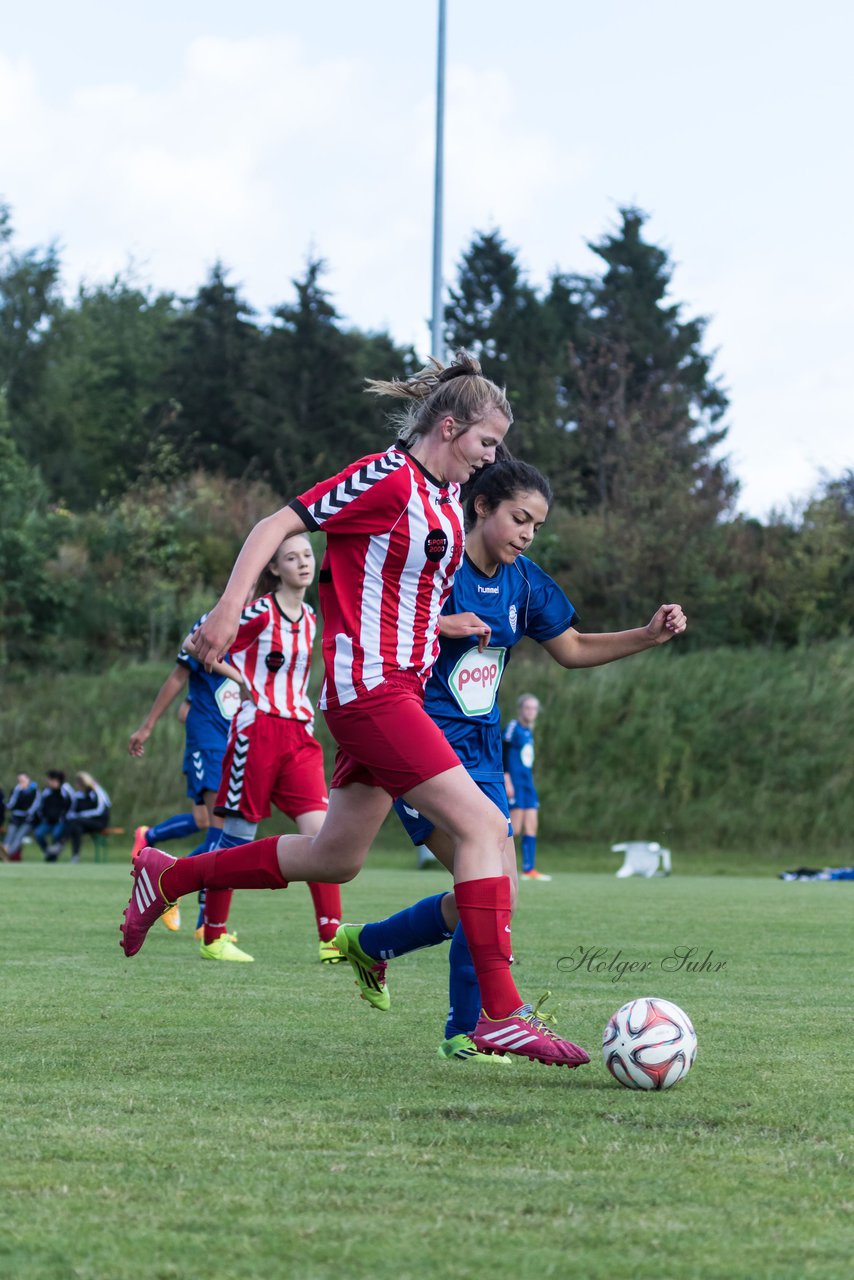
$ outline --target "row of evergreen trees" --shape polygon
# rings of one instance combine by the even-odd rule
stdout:
[[[193,611],[214,599],[249,523],[266,509],[388,439],[378,406],[362,393],[365,376],[404,375],[416,366],[415,354],[387,336],[344,326],[323,284],[323,262],[310,259],[291,299],[259,318],[218,264],[191,300],[153,291],[124,276],[64,299],[59,250],[16,248],[8,209],[0,205],[0,478],[3,620],[0,638],[5,656],[36,658],[61,638],[71,660],[124,650],[158,653],[175,641]],[[704,346],[705,320],[687,315],[670,297],[672,266],[666,252],[644,239],[644,214],[626,207],[614,229],[591,246],[601,266],[591,275],[555,271],[543,289],[529,283],[515,253],[496,232],[477,235],[462,258],[445,310],[445,340],[476,352],[490,377],[506,384],[515,411],[511,447],[550,475],[558,500],[535,554],[566,586],[588,629],[636,624],[664,598],[679,598],[692,616],[692,644],[793,642],[849,631],[854,620],[854,476],[828,481],[803,511],[761,522],[732,515],[738,487],[725,456],[727,397]]]

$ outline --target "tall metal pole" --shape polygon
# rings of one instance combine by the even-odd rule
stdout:
[[[444,124],[446,4],[446,0],[438,0],[438,46],[437,69],[436,136],[435,166],[432,284],[431,353],[441,360],[444,356],[442,299],[443,186]]]

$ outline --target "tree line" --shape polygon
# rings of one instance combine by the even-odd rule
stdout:
[[[379,409],[362,391],[367,376],[405,376],[416,367],[416,354],[388,336],[344,324],[323,284],[324,263],[312,257],[288,298],[260,317],[217,263],[191,299],[152,290],[128,273],[65,297],[59,248],[19,248],[8,207],[0,204],[0,594],[0,652],[4,660],[50,661],[59,643],[66,662],[78,665],[126,653],[162,656],[219,593],[239,544],[253,521],[311,483],[391,439]],[[663,599],[679,598],[692,618],[690,646],[795,643],[850,633],[854,617],[854,473],[827,479],[804,507],[760,521],[734,514],[738,485],[726,456],[728,398],[705,342],[706,323],[671,298],[672,261],[645,237],[643,212],[624,207],[615,226],[590,245],[599,265],[591,274],[554,271],[543,288],[530,283],[516,253],[496,230],[473,236],[446,296],[445,340],[474,351],[490,377],[506,385],[515,412],[511,448],[550,476],[557,501],[535,548],[536,558],[565,586],[587,630],[636,625]]]

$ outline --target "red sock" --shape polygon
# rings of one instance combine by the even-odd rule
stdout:
[[[288,882],[280,874],[276,849],[279,837],[273,836],[232,848],[217,849],[191,857],[179,858],[174,865],[163,872],[160,878],[160,889],[169,901],[175,901],[183,895],[205,889],[255,889],[259,888],[278,889],[286,887]]]
[[[510,972],[511,946],[510,924],[511,914],[509,877],[502,876],[457,883],[454,888],[456,903],[480,988],[483,1009],[487,1016],[496,1019],[507,1017],[518,1009],[523,1003]]]
[[[233,892],[231,889],[210,889],[206,891],[204,921],[204,945],[208,945],[227,932],[228,919]]]
[[[319,938],[323,941],[330,941],[334,936],[341,921],[341,901],[340,888],[338,884],[330,884],[309,882],[308,886],[312,895]]]

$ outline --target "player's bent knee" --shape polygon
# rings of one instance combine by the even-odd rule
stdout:
[[[337,850],[331,854],[325,852],[318,858],[317,867],[322,870],[322,874],[316,877],[321,883],[336,883],[343,884],[352,881],[358,874],[364,864],[364,853],[349,851],[345,854]]]
[[[360,862],[357,864],[349,864],[338,869],[335,874],[335,878],[329,882],[342,884],[351,882],[358,874],[363,864]]]

